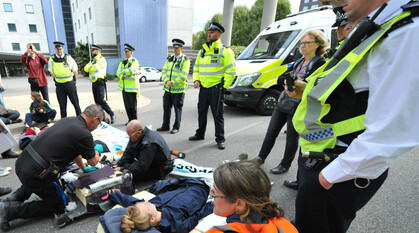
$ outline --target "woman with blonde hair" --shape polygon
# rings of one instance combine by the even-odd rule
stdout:
[[[31,104],[29,108],[30,112],[26,114],[25,119],[25,125],[26,127],[30,127],[33,121],[38,122],[46,122],[51,123],[55,118],[56,114],[56,110],[55,110],[51,108],[49,103],[47,100],[43,100],[40,93],[38,92],[31,92],[31,98],[33,102]]]
[[[214,200],[214,214],[227,218],[227,224],[223,226],[216,226],[206,233],[231,232],[249,233],[258,232],[279,232],[292,233],[297,232],[296,228],[287,220],[283,217],[284,213],[283,209],[276,203],[271,201],[270,196],[272,188],[271,182],[265,172],[256,163],[247,161],[231,162],[222,165],[214,171],[214,187],[211,191],[211,195]]]
[[[301,100],[289,97],[284,91],[281,95],[277,105],[274,110],[260,151],[258,156],[254,160],[262,165],[271,151],[275,143],[276,138],[284,125],[287,124],[287,130],[286,143],[283,158],[278,166],[270,170],[271,173],[276,174],[281,174],[287,172],[295,156],[298,146],[298,135],[293,126],[292,120],[295,110]],[[291,76],[300,80],[304,80],[322,65],[326,62],[322,56],[325,53],[328,46],[328,40],[321,30],[310,30],[303,34],[300,40],[299,51],[304,56],[293,63],[285,73],[278,78],[278,85],[282,87],[287,76]],[[291,188],[296,189],[297,183],[287,182],[286,186]],[[292,185],[287,186],[290,183]]]
[[[197,178],[186,178],[188,179],[167,180],[158,181],[155,186],[160,187],[155,192],[152,187],[150,191],[158,195],[148,201],[141,200],[117,191],[111,192],[110,195],[111,200],[127,208],[117,208],[107,211],[104,216],[99,219],[105,231],[115,233],[121,232],[128,233],[140,231],[171,233],[187,233],[196,227],[199,220],[212,213],[213,207],[212,203],[208,202],[209,188],[205,183]]]

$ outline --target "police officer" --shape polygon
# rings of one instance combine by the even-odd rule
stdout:
[[[81,113],[78,96],[77,94],[76,79],[78,73],[78,69],[77,64],[73,58],[68,54],[64,54],[64,43],[62,42],[56,41],[54,42],[56,54],[52,55],[49,60],[48,64],[48,69],[51,74],[54,78],[55,83],[56,87],[56,93],[58,101],[60,106],[60,110],[61,118],[67,117],[67,97],[69,98],[75,109],[76,115],[80,115]]]
[[[82,114],[76,117],[63,118],[52,127],[40,135],[24,149],[16,162],[16,173],[22,184],[23,185],[7,198],[5,202],[0,202],[0,216],[1,230],[8,231],[10,227],[9,221],[16,219],[22,218],[26,219],[63,213],[65,208],[63,197],[64,195],[57,182],[57,173],[65,171],[70,162],[74,161],[83,171],[85,168],[82,158],[86,159],[89,165],[94,166],[99,162],[99,154],[94,149],[91,131],[97,128],[104,116],[102,108],[97,105],[90,105],[84,110]],[[23,202],[30,197],[32,193],[36,194],[42,199],[28,202]]]
[[[296,130],[300,135],[300,144],[304,157],[299,156],[299,187],[296,202],[296,225],[299,232],[346,232],[357,212],[367,204],[385,181],[390,164],[398,157],[419,145],[419,124],[415,116],[419,115],[417,106],[418,92],[411,86],[417,86],[419,82],[416,57],[419,52],[416,39],[419,35],[418,3],[407,0],[388,1],[384,0],[347,0],[342,2],[349,21],[362,18],[357,29],[350,35],[331,59],[311,76],[306,84],[299,81],[293,83],[298,87],[288,94],[294,97],[303,97],[292,121]],[[393,90],[400,90],[395,95]]]
[[[344,11],[342,6],[338,6],[340,7],[335,7],[333,10],[336,15],[336,20],[332,27],[337,27],[336,31],[339,44],[346,38],[349,32],[348,30],[345,30],[345,27],[348,23],[348,19],[347,19],[345,11]]]
[[[182,54],[183,46],[185,42],[179,39],[172,39],[174,54],[168,56],[165,64],[163,68],[162,76],[164,83],[163,108],[164,112],[163,119],[163,123],[161,127],[156,130],[159,131],[169,131],[170,123],[171,109],[173,105],[175,114],[175,121],[172,129],[170,132],[172,135],[178,133],[180,127],[183,103],[185,92],[188,89],[187,78],[190,66],[190,61],[188,57]]]
[[[219,23],[213,22],[209,25],[207,43],[203,44],[203,48],[199,52],[194,67],[193,73],[194,87],[196,88],[200,88],[198,104],[198,128],[194,136],[189,137],[189,140],[203,140],[205,135],[207,121],[208,107],[210,107],[214,119],[215,127],[215,134],[217,145],[219,149],[225,149],[224,124],[223,110],[224,108],[224,93],[230,86],[234,79],[236,74],[235,57],[234,52],[229,48],[223,45],[220,39],[221,35],[224,31],[224,29]]]
[[[84,70],[87,73],[89,73],[89,77],[92,82],[92,90],[94,98],[96,104],[100,105],[105,111],[107,113],[110,115],[111,119],[110,123],[113,124],[115,120],[115,115],[111,108],[105,100],[106,86],[106,81],[105,79],[107,67],[107,62],[105,58],[101,55],[102,48],[96,45],[92,44],[91,47],[91,51],[93,59],[89,63],[85,65]]]
[[[146,128],[140,120],[134,120],[129,122],[126,128],[126,132],[130,138],[130,140],[121,158],[113,168],[118,171],[123,171],[127,170],[131,172],[135,181],[143,181],[153,179],[164,179],[166,175],[172,171],[173,167],[171,160],[171,154],[167,144],[163,138],[157,133]]]
[[[126,125],[132,120],[137,119],[137,96],[139,93],[139,82],[138,77],[139,63],[137,59],[132,56],[135,49],[130,45],[126,43],[124,46],[125,57],[119,64],[118,69],[116,74],[119,78],[118,89],[122,91],[123,99],[125,107],[126,112],[128,117],[128,122],[124,125]]]

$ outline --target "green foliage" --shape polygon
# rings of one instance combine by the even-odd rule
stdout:
[[[105,79],[108,80],[116,80],[114,79],[118,78],[116,74],[114,74],[106,73]]]
[[[246,46],[259,34],[263,12],[264,0],[257,0],[254,4],[250,9],[245,6],[241,5],[234,8],[233,24],[231,42],[232,45],[242,46]],[[210,22],[215,21],[221,23],[222,21],[222,14],[215,14],[206,24],[203,30],[198,32],[194,34],[193,39],[193,49],[198,50],[202,48],[202,44],[206,42],[207,36],[207,30],[209,26]],[[285,18],[289,14],[291,13],[289,0],[278,0],[276,12],[275,21]]]
[[[74,49],[74,58],[78,66],[79,73],[81,73],[85,76],[87,76],[87,74],[88,73],[84,72],[84,66],[90,61],[89,54],[89,48],[87,43],[85,44],[83,44],[79,42],[77,42],[77,46]]]
[[[231,48],[234,52],[235,54],[236,59],[242,51],[243,52],[246,47],[244,46],[232,46],[228,47]]]

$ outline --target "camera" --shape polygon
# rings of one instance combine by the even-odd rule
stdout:
[[[32,50],[34,48],[32,46],[28,46],[30,47],[28,48]]]
[[[294,76],[293,72],[288,72],[285,74],[285,78],[287,86],[288,91],[292,91],[296,88],[294,84],[294,81],[298,78]]]

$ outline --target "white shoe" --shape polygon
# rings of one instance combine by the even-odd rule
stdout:
[[[0,177],[3,176],[9,175],[11,173],[9,171],[5,170],[0,170]]]

